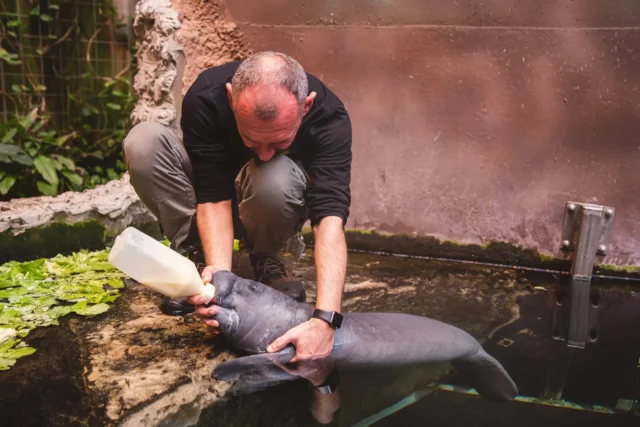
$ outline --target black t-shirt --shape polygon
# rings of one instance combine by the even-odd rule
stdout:
[[[254,152],[245,146],[237,129],[235,118],[229,104],[225,84],[230,81],[240,62],[236,61],[205,70],[197,78],[184,97],[182,108],[181,126],[185,147],[192,163],[197,203],[217,202],[227,200],[235,200],[234,179],[244,164],[255,156]],[[300,161],[310,180],[307,190],[306,197],[311,222],[314,226],[325,216],[339,216],[346,223],[349,213],[351,197],[350,193],[352,128],[349,116],[342,102],[316,77],[307,73],[309,85],[309,93],[316,92],[316,97],[310,110],[304,117],[294,140],[284,154],[296,161]]]

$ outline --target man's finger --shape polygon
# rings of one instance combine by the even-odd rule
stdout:
[[[212,273],[210,269],[205,269],[202,273],[202,279],[205,284],[208,283],[210,283],[212,279]]]
[[[206,303],[206,299],[204,296],[200,295],[196,295],[187,298],[187,302],[194,305],[201,305]]]
[[[219,325],[218,321],[211,319],[206,319],[208,320],[204,320],[204,323],[209,326],[217,328]]]
[[[297,340],[297,336],[295,332],[291,332],[294,330],[290,330],[282,336],[273,341],[267,348],[267,352],[271,353],[276,352],[284,348],[288,344]]]
[[[202,305],[196,307],[195,311],[195,315],[200,318],[208,318],[216,314],[217,310],[215,306],[211,306],[209,307]]]

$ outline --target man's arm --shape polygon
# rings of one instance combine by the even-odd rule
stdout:
[[[331,311],[340,312],[347,260],[347,253],[344,232],[344,224],[348,215],[350,200],[351,144],[351,125],[349,117],[344,108],[340,108],[318,125],[313,133],[316,143],[314,155],[307,169],[310,179],[307,198],[315,239],[315,259],[317,271],[317,289],[316,308]],[[300,325],[293,328],[277,339],[267,348],[268,352],[279,351],[291,342],[296,348],[296,355],[291,361],[320,359],[329,355],[333,349],[335,330],[321,319],[312,318]]]
[[[315,245],[315,260],[317,271],[317,289],[316,308],[324,310],[340,312],[347,260],[347,251],[342,219],[333,215],[322,219],[319,224],[314,227]]]
[[[204,203],[197,206],[196,214],[198,229],[201,239],[207,267],[213,267],[213,271],[224,270],[231,271],[232,264],[233,242],[234,235],[231,202],[229,201],[223,201],[215,203]]]

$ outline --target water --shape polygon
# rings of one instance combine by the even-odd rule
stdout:
[[[275,385],[263,391],[253,391],[245,384],[227,406],[246,414],[241,424],[252,425],[314,426],[319,425],[346,426],[425,426],[537,426],[541,425],[640,426],[640,334],[634,325],[640,325],[640,295],[623,291],[607,278],[594,282],[594,293],[598,298],[598,340],[583,349],[569,349],[564,342],[551,338],[556,292],[566,292],[566,279],[535,273],[527,276],[530,285],[539,291],[518,296],[519,318],[498,328],[483,344],[484,348],[501,362],[518,385],[521,393],[514,402],[499,404],[488,402],[475,394],[463,377],[453,372],[446,374],[448,367],[412,368],[379,371],[341,372],[341,384],[336,395],[320,395],[312,391],[308,382],[303,379],[287,384]],[[204,412],[197,426],[215,425],[219,410],[213,408]],[[239,384],[255,382],[255,378],[241,378]]]
[[[640,426],[640,416],[631,414],[630,402],[640,401],[640,332],[640,297],[618,287],[618,283],[601,281],[598,342],[570,352],[561,342],[551,339],[554,288],[563,287],[565,278],[540,272],[529,272],[359,254],[350,257],[345,298],[346,311],[396,311],[432,317],[460,327],[483,341],[484,348],[501,362],[519,386],[520,396],[517,401],[495,405],[469,392],[465,378],[458,375],[447,365],[387,370],[339,372],[341,383],[336,394],[321,395],[313,391],[306,379],[293,379],[256,388],[256,380],[236,384],[235,390],[224,390],[215,402],[206,401],[207,389],[219,387],[218,383],[204,383],[204,388],[195,398],[188,387],[197,368],[208,377],[210,362],[225,353],[225,343],[199,332],[197,324],[160,316],[156,305],[160,298],[141,287],[130,287],[107,315],[92,321],[65,319],[60,326],[36,331],[31,339],[38,351],[11,370],[0,374],[0,412],[3,426],[23,426],[122,425],[145,412],[161,419],[160,426],[354,426],[508,426],[569,425]],[[308,285],[311,300],[314,296],[312,259],[298,264],[296,270]],[[560,390],[565,403],[542,398]],[[170,403],[158,409],[157,405],[166,397]]]

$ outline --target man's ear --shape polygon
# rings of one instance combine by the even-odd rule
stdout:
[[[232,91],[232,88],[231,83],[226,83],[227,95],[230,107],[231,107],[232,111],[233,111]]]
[[[316,96],[316,92],[311,92],[307,98],[306,97],[304,108],[303,115],[306,115],[312,106],[313,104],[313,102]]]

